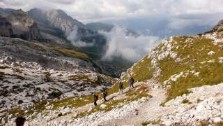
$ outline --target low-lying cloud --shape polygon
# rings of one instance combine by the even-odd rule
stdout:
[[[78,31],[78,27],[74,26],[72,31],[68,33],[65,34],[67,34],[67,38],[71,43],[73,46],[82,48],[83,47],[90,47],[94,46],[94,43],[90,43],[84,42],[80,40],[79,41]]]
[[[144,35],[139,36],[128,34],[126,29],[119,27],[115,26],[110,32],[102,32],[101,30],[101,34],[102,34],[106,37],[107,41],[107,46],[106,44],[107,49],[105,54],[102,59],[105,60],[113,60],[114,57],[120,57],[127,60],[134,62],[140,59],[148,53],[156,44],[159,39],[159,37],[155,36],[142,36]]]

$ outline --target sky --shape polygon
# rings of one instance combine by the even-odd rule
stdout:
[[[223,10],[222,5],[223,7],[223,0],[0,0],[0,7],[17,8],[15,9],[21,8],[25,10],[28,10],[35,7],[40,8],[53,8],[62,9],[74,17],[81,21],[86,22],[106,20],[117,20],[129,18],[155,17],[159,16],[160,17],[162,16],[172,18],[173,22],[170,27],[178,28],[176,26],[181,24],[182,20],[187,20],[186,25],[191,22],[195,23],[199,22],[200,17],[203,15],[215,15],[222,16]],[[206,23],[206,20],[203,22]]]
[[[104,33],[109,41],[109,46],[108,51],[105,56],[107,58],[112,55],[117,56],[129,57],[129,54],[136,55],[142,52],[138,52],[138,50],[144,50],[144,53],[147,51],[149,46],[150,50],[153,42],[173,35],[191,35],[207,31],[213,27],[219,20],[223,19],[223,0],[0,0],[0,7],[5,8],[22,9],[26,11],[32,8],[51,9],[60,9],[64,10],[67,14],[80,21],[84,23],[96,22],[100,22],[113,24],[131,29],[137,32],[143,34],[137,38],[131,37],[126,37],[125,33],[123,33],[125,30],[118,28],[113,29],[110,33]],[[123,43],[116,43],[121,40],[125,42],[130,42],[128,51],[123,51],[122,48],[127,46]],[[150,41],[154,40],[148,44],[142,43],[138,41]],[[135,49],[136,45],[135,44],[136,42],[140,44],[139,48]],[[136,56],[131,58],[134,60],[141,56]],[[80,47],[86,44],[79,43]],[[114,50],[114,48],[120,48],[120,50]]]
[[[166,36],[162,34],[168,34],[173,35],[177,33],[184,34],[201,32],[216,24],[220,19],[223,19],[223,0],[0,0],[0,7],[7,8],[22,9],[26,11],[32,8],[53,9],[62,9],[74,18],[84,23],[95,22],[100,22],[111,23],[125,26],[138,32],[149,34],[155,34],[164,37]],[[201,30],[200,27],[204,27]],[[195,27],[194,29],[190,27]],[[187,32],[185,31],[190,30]]]

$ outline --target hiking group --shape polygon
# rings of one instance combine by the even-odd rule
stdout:
[[[131,77],[128,82],[129,86],[129,91],[132,87],[133,88],[135,87],[133,86],[135,81],[133,77]],[[106,96],[107,98],[107,90],[105,87],[102,91],[102,96],[105,103],[107,101]],[[120,81],[118,84],[119,92],[123,94],[124,86],[123,82]],[[97,102],[99,98],[97,94],[94,94],[93,97],[93,101],[95,106],[99,105],[97,103]]]
[[[16,126],[24,126],[24,124],[26,120],[24,117],[17,117],[15,121],[16,122]],[[102,96],[105,103],[107,100],[106,98],[108,94],[107,91],[107,90],[105,87],[102,91]],[[124,87],[123,81],[122,83],[121,80],[118,84],[120,94],[121,93],[123,93]],[[131,77],[128,82],[129,84],[129,90],[132,88],[134,88],[133,83],[134,85],[134,78]],[[93,96],[94,106],[97,106],[98,105],[97,102],[99,98],[97,94],[94,94]]]

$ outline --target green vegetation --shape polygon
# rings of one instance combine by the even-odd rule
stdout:
[[[86,96],[82,96],[74,98],[75,97],[64,98],[66,99],[58,100],[54,101],[54,100],[43,101],[35,103],[33,106],[26,110],[19,108],[10,109],[8,113],[13,115],[14,116],[24,116],[24,115],[28,117],[29,116],[30,116],[34,113],[46,113],[47,115],[47,111],[46,107],[48,106],[52,106],[52,108],[48,111],[53,110],[55,110],[60,108],[61,107],[69,107],[76,108],[81,107],[92,102],[93,101],[93,97],[90,95]]]
[[[93,81],[89,78],[89,75],[83,74],[75,74],[77,75],[73,75],[69,76],[69,80],[78,81],[91,82]]]
[[[120,82],[115,82],[114,86],[112,86],[112,87],[108,89],[108,94],[112,94],[118,92],[119,91],[119,87],[118,83]],[[128,87],[129,87],[129,85],[127,81],[126,80],[122,81],[123,83],[123,85],[124,89]]]
[[[207,120],[202,120],[199,122],[199,126],[211,126],[209,125],[214,126],[223,126],[223,122],[213,123],[211,123]]]
[[[192,41],[188,43],[185,42],[185,37],[182,38],[178,37],[174,38],[174,39],[177,44],[174,46],[184,47],[182,48],[176,48],[172,50],[178,54],[179,55],[177,56],[184,60],[180,61],[182,62],[177,62],[173,59],[169,57],[163,59],[163,60],[159,61],[159,67],[162,69],[161,76],[158,77],[158,79],[161,83],[169,79],[172,75],[177,74],[181,72],[191,71],[195,71],[199,73],[197,76],[190,72],[186,77],[181,77],[176,80],[178,81],[171,81],[170,86],[171,84],[171,87],[168,91],[168,95],[167,100],[169,100],[183,94],[188,93],[188,89],[205,85],[210,85],[217,84],[221,82],[223,82],[223,74],[221,74],[223,71],[223,64],[218,62],[218,57],[223,57],[223,51],[218,45],[214,45],[212,41],[210,39],[202,38],[204,37],[198,38],[188,38]],[[215,51],[213,55],[209,55],[207,54],[211,51]],[[207,62],[210,61],[212,60],[215,62]]]
[[[187,99],[185,99],[181,102],[184,104],[191,104],[191,102]]]
[[[137,81],[139,82],[147,80],[152,78],[153,77],[153,73],[154,69],[152,67],[151,63],[151,59],[146,57],[144,58],[132,67],[133,75],[130,75],[130,72],[132,71],[128,71],[128,72],[123,78],[121,81],[122,81],[124,88],[124,89],[128,87],[129,87],[128,81],[129,79],[129,75],[133,77],[135,79],[135,83]],[[119,91],[119,88],[118,83],[120,82],[116,82],[113,87],[108,90],[109,94],[112,94]]]
[[[90,111],[86,111],[81,113],[76,117],[74,118],[82,117],[88,115],[89,115],[95,112],[102,111],[106,112],[112,110],[113,108],[120,107],[124,106],[124,105],[137,100],[144,97],[149,97],[151,98],[152,96],[148,94],[148,88],[142,85],[142,86],[137,87],[126,93],[126,97],[122,99],[112,100],[109,101],[103,104],[106,106],[103,108],[99,105],[95,107]]]
[[[82,81],[88,83],[93,85],[91,86],[97,86],[102,84],[106,82],[110,82],[113,83],[114,81],[115,80],[111,77],[99,74],[95,75],[88,74],[78,73],[79,74],[72,75],[68,77],[69,80],[76,81]],[[95,76],[95,78],[92,78],[92,76]]]
[[[5,75],[4,72],[0,72],[0,79]]]
[[[152,67],[151,62],[151,58],[145,57],[143,59],[136,64],[131,68],[133,70],[128,71],[126,75],[122,78],[121,82],[123,83],[124,89],[128,87],[129,87],[128,81],[130,77],[130,76],[134,78],[136,83],[138,80],[138,82],[147,80],[152,78],[153,76],[154,69]],[[118,83],[120,82],[116,82],[113,87],[108,90],[109,94],[112,94],[119,91],[119,88]],[[133,72],[133,73],[130,72],[134,71]]]
[[[88,55],[87,55],[84,53],[77,51],[69,49],[62,48],[58,47],[54,47],[53,49],[65,55],[65,56],[69,56],[77,58],[84,60],[85,60],[89,59]]]
[[[151,58],[148,58],[146,57],[144,58],[139,62],[135,65],[133,66],[132,70],[134,71],[133,75],[131,75],[135,80],[136,81],[144,81],[149,79],[153,77],[154,68],[153,70],[151,63]]]
[[[53,107],[53,109],[57,109],[61,107],[65,107],[63,106],[75,108],[81,107],[92,102],[93,100],[93,96],[89,95],[85,96],[82,96],[74,98],[75,97],[71,97],[60,100],[50,102],[50,105],[54,106]]]
[[[5,66],[0,66],[0,69],[7,69],[11,67]]]
[[[181,95],[185,94],[190,93],[188,89],[205,85],[212,85],[217,84],[223,82],[223,67],[223,63],[219,63],[219,57],[223,57],[223,50],[219,43],[218,45],[213,43],[213,40],[207,38],[203,36],[199,36],[191,37],[182,36],[180,37],[174,37],[172,43],[171,41],[172,48],[167,47],[163,42],[153,50],[159,54],[165,51],[169,50],[176,53],[179,60],[173,59],[170,55],[158,61],[156,66],[160,68],[160,75],[156,79],[162,84],[168,80],[168,85],[171,85],[167,92],[167,101]],[[151,57],[146,56],[145,58],[132,67],[122,81],[127,81],[129,75],[128,74],[132,73],[134,78],[138,81],[144,81],[149,79],[153,77],[153,73],[155,72],[155,68],[151,65]],[[169,78],[174,75],[178,75],[183,72],[183,75],[178,77],[175,82]],[[116,86],[116,92],[118,86]],[[212,54],[209,53],[212,52]]]
[[[144,122],[140,125],[145,126],[146,126],[150,124],[155,125],[161,125],[160,122],[160,120],[156,121],[148,121]]]

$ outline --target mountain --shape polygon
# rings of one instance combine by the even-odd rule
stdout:
[[[50,25],[51,26],[59,29],[65,33],[70,33],[73,29],[74,25],[75,26],[82,28],[85,28],[85,26],[80,22],[74,19],[68,15],[63,11],[58,9],[59,10],[49,10],[47,11],[35,8],[36,9],[31,9],[28,13],[35,21],[39,23],[39,25],[43,27],[43,26],[47,26],[46,24]]]
[[[221,20],[211,31],[205,33],[192,36],[174,36],[164,40],[146,56],[135,64],[124,73],[123,72],[119,81],[110,89],[111,97],[115,97],[108,103],[102,103],[97,107],[93,107],[83,112],[84,116],[78,116],[74,119],[68,116],[61,123],[57,118],[47,123],[49,124],[66,124],[66,120],[68,125],[119,125],[141,125],[145,126],[150,125],[162,125],[169,126],[188,125],[192,126],[203,125],[221,126],[223,123],[222,108],[223,102],[223,73],[223,32],[222,30],[223,24]],[[129,89],[128,80],[132,77],[136,80],[135,88]],[[124,88],[126,88],[122,94],[117,93],[120,81],[124,83]]]
[[[61,10],[48,10],[48,11],[35,8],[27,12],[21,10],[7,9],[0,9],[0,18],[1,26],[0,24],[1,30],[0,35],[6,37],[17,38],[21,38],[25,40],[36,40],[49,46],[60,46],[60,47],[72,49],[80,51],[88,55],[93,62],[95,66],[100,69],[100,72],[109,75],[115,76],[119,76],[121,71],[122,72],[130,66],[129,63],[124,63],[127,61],[119,60],[109,62],[105,62],[101,60],[105,52],[106,48],[106,40],[105,36],[96,31],[89,29],[82,23],[74,19]],[[121,67],[119,67],[119,64],[122,64]]]
[[[27,107],[30,107],[46,101],[44,104],[48,102],[53,102],[60,99],[73,98],[79,95],[85,95],[100,91],[102,88],[111,86],[111,84],[114,80],[113,78],[99,73],[100,69],[90,58],[87,54],[84,53],[77,50],[56,46],[48,45],[35,41],[26,41],[18,38],[0,37],[0,106],[0,121],[3,125],[8,122],[10,114],[14,114]],[[40,111],[42,110],[32,109],[32,114],[36,113],[36,111]]]
[[[97,22],[95,23],[90,23],[86,24],[86,27],[92,30],[99,31],[104,31],[108,32],[111,31],[114,26],[114,25],[102,23]]]
[[[108,101],[104,102],[100,99],[98,102],[98,106],[93,106],[92,96],[91,94],[83,96],[63,98],[57,100],[44,102],[35,103],[28,108],[14,108],[9,110],[9,115],[4,115],[1,117],[9,117],[4,120],[9,120],[6,125],[11,125],[15,115],[22,115],[28,118],[28,125],[35,125],[106,125],[165,125],[169,126],[174,125],[189,125],[193,126],[202,125],[210,125],[217,126],[223,124],[222,116],[223,94],[223,39],[222,22],[218,22],[220,23],[210,31],[205,33],[193,36],[176,36],[164,40],[146,56],[127,70],[115,84],[107,89],[108,93]],[[132,76],[135,80],[134,88],[129,88],[128,80]],[[52,71],[45,78],[60,78],[54,76],[58,75]],[[119,82],[124,82],[124,88],[123,93],[119,92]],[[50,93],[50,96],[58,96],[58,92]],[[9,72],[8,67],[1,67],[5,69],[4,72]],[[1,75],[7,77],[9,73],[6,73]],[[70,78],[77,78],[74,75]],[[61,79],[65,81],[67,79]]]
[[[41,38],[41,36],[38,27],[36,23],[32,18],[27,15],[27,13],[21,10],[5,9],[1,9],[0,7],[1,21],[3,25],[0,26],[2,27],[6,27],[8,30],[9,31],[7,36],[14,37],[18,37],[22,38],[26,40],[40,40]]]
[[[11,27],[13,30],[13,24],[10,25],[10,18],[2,16],[1,20],[5,25],[0,26],[6,28],[1,35],[6,37],[0,37],[0,115],[1,125],[12,126],[17,116],[23,116],[27,118],[28,125],[72,125],[139,125],[222,125],[223,85],[223,24],[221,20],[212,30],[205,33],[192,36],[176,36],[164,40],[146,56],[126,71],[119,80],[99,73],[103,70],[110,71],[109,67],[114,65],[114,62],[106,63],[106,70],[99,59],[95,60],[88,54],[97,52],[97,44],[92,47],[92,52],[85,53],[86,50],[65,47],[36,41],[28,41],[17,38],[11,38],[6,36],[11,34]],[[88,30],[84,30],[79,39],[86,42],[92,42],[97,31]],[[107,102],[101,101],[101,89],[107,88],[108,98]],[[67,30],[69,25],[65,27],[61,27],[52,23],[48,26],[58,29],[65,35],[63,30]],[[98,106],[93,106],[93,94],[99,94]],[[128,81],[132,76],[135,80],[134,88],[129,88]],[[119,82],[124,82],[124,89],[123,93],[119,92]],[[3,15],[7,15],[10,10],[4,11]],[[26,28],[26,23],[21,23]],[[42,23],[46,24],[41,20],[38,24]],[[103,51],[95,55],[101,55]],[[67,38],[59,37],[64,40]],[[55,36],[45,31],[48,34]]]
[[[90,25],[85,25],[82,23],[74,19],[61,10],[49,10],[47,11],[35,8],[28,11],[29,16],[33,18],[38,25],[42,36],[47,39],[54,43],[56,42],[57,44],[61,45],[67,45],[68,47],[73,46],[79,50],[87,54],[94,60],[96,65],[100,67],[101,67],[102,73],[109,75],[115,76],[119,76],[121,72],[125,71],[128,67],[130,67],[132,63],[129,63],[129,61],[123,60],[120,58],[109,62],[107,61],[102,61],[101,59],[103,56],[106,50],[106,45],[107,41],[104,35],[100,34],[100,30],[98,29],[93,29],[88,26]],[[112,28],[115,26],[108,25],[108,27]],[[102,26],[107,27],[107,23]],[[102,24],[97,24],[100,25]]]
[[[3,25],[0,25],[0,35],[6,37],[11,37],[13,34],[12,26],[11,23],[7,20],[8,19],[0,15],[0,23]]]
[[[95,57],[99,57],[103,53],[103,49],[106,42],[105,37],[96,32],[89,29],[83,24],[80,22],[74,19],[61,10],[49,10],[47,11],[35,8],[28,11],[29,16],[31,16],[37,23],[43,36],[45,36],[46,39],[50,39],[51,41],[55,41],[58,43],[63,44],[67,42],[68,41],[70,41],[73,46],[76,46],[84,51],[90,55]],[[92,45],[90,46],[84,46],[85,44],[88,45]],[[78,45],[81,44],[83,45]]]
[[[80,27],[84,27],[84,25],[76,20],[75,20],[69,16],[64,12],[61,10],[53,10],[45,11],[40,9],[34,8],[36,9],[30,9],[32,10],[28,11],[28,15],[34,19],[37,23],[41,32],[41,33],[45,38],[60,44],[64,44],[67,42],[66,35],[67,34],[68,34],[72,31],[74,26]]]
[[[167,101],[188,92],[188,89],[205,85],[212,85],[220,83],[223,81],[223,74],[221,74],[223,69],[222,59],[223,55],[223,32],[222,30],[223,24],[221,20],[211,31],[201,34],[193,36],[181,36],[171,37],[167,40],[163,40],[152,52],[141,60],[128,70],[127,75],[123,76],[124,79],[132,75],[138,81],[144,81],[153,78],[157,79],[162,85],[168,87],[168,94]]]

